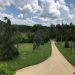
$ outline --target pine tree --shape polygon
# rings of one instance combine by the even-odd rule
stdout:
[[[14,32],[11,25],[11,21],[6,17],[3,19],[7,20],[7,23],[4,23],[3,29],[2,32],[3,32],[2,35],[3,33],[2,38],[2,43],[0,49],[1,47],[0,52],[0,60],[5,60],[12,59],[18,55],[19,54],[16,47],[14,45],[14,35],[13,37],[14,33]]]

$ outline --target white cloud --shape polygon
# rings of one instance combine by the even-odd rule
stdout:
[[[23,18],[24,16],[21,12],[18,16],[18,18]]]
[[[11,0],[0,0],[0,7],[7,6],[5,5],[9,6],[11,4],[10,1]]]
[[[18,15],[18,16],[19,18],[16,18],[11,14],[10,15],[5,13],[0,13],[0,20],[4,21],[4,17],[8,17],[11,21],[12,24],[25,25],[32,25],[36,23],[29,18],[25,19],[26,20],[20,19],[18,19],[21,18],[23,18],[23,14]]]
[[[49,17],[56,17],[60,16],[60,11],[57,9],[56,4],[54,0],[45,0],[43,1],[42,2],[42,7],[43,11],[41,15],[41,16],[46,17],[46,16]]]
[[[33,11],[31,6],[32,5],[28,4],[26,5],[21,9],[24,14],[29,13]]]
[[[68,19],[72,20],[75,19],[75,13],[74,15],[75,10],[74,9],[71,11],[69,10],[71,10],[66,4],[65,0],[39,0],[41,4],[39,6],[38,0],[0,0],[0,8],[4,6],[5,8],[6,4],[8,6],[12,4],[18,9],[21,11],[21,15],[20,13],[18,16],[19,19],[12,20],[18,23],[17,21],[19,21],[19,20],[24,18],[24,16],[26,19],[25,20],[20,20],[24,22],[23,23],[27,22],[25,23],[29,22],[28,23],[30,22],[31,24],[34,23],[32,24],[37,23],[32,20],[34,19],[31,19],[32,18],[37,17],[39,21],[40,19],[41,23],[44,23],[45,25],[45,22],[48,23],[46,22],[50,23],[50,19],[52,22],[51,18],[52,19],[54,20],[58,18],[59,20],[59,18],[64,19]],[[28,18],[27,18],[26,18],[26,14],[27,15],[30,15],[32,16],[29,18],[30,17],[28,16]],[[74,7],[73,6],[72,3],[70,6]],[[11,18],[14,18],[12,14]],[[5,16],[7,15],[2,14]],[[55,24],[55,21],[54,22]]]
[[[25,25],[32,25],[36,23],[29,18],[25,19],[26,20],[14,18],[12,19],[11,20],[12,24]]]
[[[9,19],[13,19],[14,18],[12,14],[11,15],[4,13],[0,13],[0,19],[3,20],[4,20],[4,17],[8,17]]]

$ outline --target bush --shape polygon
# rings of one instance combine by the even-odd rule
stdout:
[[[65,41],[65,48],[69,48],[69,42],[67,41]]]
[[[0,67],[0,75],[14,75],[15,72],[13,71],[8,70],[7,65],[8,64],[1,64]]]
[[[3,47],[0,47],[1,51],[0,51],[0,60],[6,61],[5,60],[10,60],[18,56],[19,55],[19,52],[18,52],[16,47],[12,46],[12,48],[7,46],[7,44],[6,47],[4,46]],[[3,48],[3,47],[5,47]],[[6,48],[6,49],[5,49]],[[10,51],[11,50],[11,51]]]
[[[44,41],[45,40],[41,39],[41,45],[44,45]]]

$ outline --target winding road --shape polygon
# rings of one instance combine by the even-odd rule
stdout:
[[[51,41],[52,51],[52,53],[50,57],[45,61],[39,64],[35,65],[25,68],[21,69],[15,72],[17,73],[14,75],[75,75],[73,74],[75,71],[75,67],[72,66],[64,57],[57,48],[54,41]]]

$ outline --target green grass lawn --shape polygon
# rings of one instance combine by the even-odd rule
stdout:
[[[74,66],[75,66],[75,54],[73,53],[72,52],[71,48],[64,48],[64,46],[59,42],[56,44],[58,48],[60,51],[69,62]]]
[[[33,53],[32,52],[33,48],[32,44],[19,44],[19,53],[20,53],[19,57],[14,59],[15,60],[5,61],[0,61],[0,65],[4,65],[7,64],[7,68],[12,71],[15,71],[22,68],[32,65],[37,64],[45,60],[50,56],[51,52],[51,48],[50,43],[46,43],[48,44],[41,45],[39,49],[35,49],[37,50]]]

